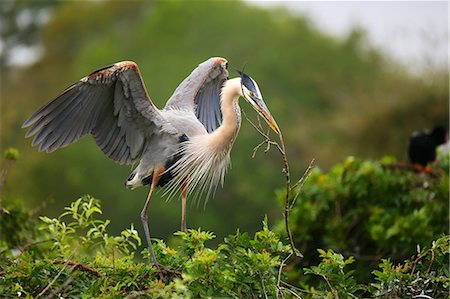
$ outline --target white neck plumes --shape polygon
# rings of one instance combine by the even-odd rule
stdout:
[[[230,151],[240,128],[241,118],[240,107],[239,109],[238,100],[241,95],[242,97],[241,82],[241,78],[235,78],[227,81],[222,89],[220,101],[222,116],[222,125],[210,135],[211,141],[210,145],[216,147],[216,150],[226,150]]]
[[[188,180],[188,194],[192,193],[195,189],[196,197],[194,200],[200,198],[201,193],[206,192],[206,200],[214,193],[219,183],[223,184],[225,174],[230,164],[230,154],[232,147],[240,128],[241,118],[240,109],[238,105],[238,99],[242,94],[240,78],[235,78],[227,81],[222,89],[220,102],[222,115],[222,125],[210,134],[204,134],[193,136],[187,141],[182,144],[180,151],[182,158],[172,166],[171,171],[177,174],[170,184],[169,191],[170,197],[187,176]]]

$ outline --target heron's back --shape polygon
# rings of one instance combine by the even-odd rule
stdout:
[[[161,111],[164,118],[177,130],[181,133],[186,135],[188,138],[194,136],[204,134],[208,134],[205,128],[201,122],[197,118],[193,111],[186,110],[170,109],[165,109]]]

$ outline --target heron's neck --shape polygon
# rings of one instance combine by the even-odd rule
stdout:
[[[214,131],[211,135],[214,141],[214,145],[225,150],[230,150],[230,148],[233,144],[240,128],[241,116],[238,100],[242,93],[241,88],[241,78],[235,78],[227,81],[222,89],[221,97],[220,101],[222,117],[222,125]]]

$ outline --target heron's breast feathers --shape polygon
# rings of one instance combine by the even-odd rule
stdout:
[[[206,199],[215,193],[216,189],[219,184],[223,185],[225,175],[230,164],[230,151],[226,148],[219,149],[213,144],[211,144],[211,140],[204,135],[192,136],[189,140],[180,144],[179,154],[180,158],[177,162],[173,164],[169,170],[176,174],[174,178],[169,184],[168,192],[171,196],[184,180],[186,178],[188,178],[188,195],[193,193],[198,196],[202,195],[206,195]]]

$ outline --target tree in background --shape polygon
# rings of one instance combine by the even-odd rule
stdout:
[[[436,122],[448,123],[448,74],[442,74],[431,81],[412,76],[383,55],[366,45],[364,32],[355,30],[341,40],[318,31],[308,18],[294,16],[282,9],[268,10],[254,7],[239,1],[193,2],[171,1],[134,1],[130,2],[108,1],[69,2],[54,3],[54,10],[48,22],[43,25],[39,40],[43,48],[43,55],[37,63],[27,68],[3,70],[2,113],[1,144],[19,146],[23,158],[11,173],[11,183],[2,192],[26,199],[29,205],[38,206],[45,202],[54,215],[73,199],[85,193],[106,199],[104,215],[114,219],[111,226],[116,232],[131,222],[139,223],[136,211],[140,210],[146,190],[130,192],[124,188],[122,183],[130,170],[111,162],[101,154],[92,141],[87,139],[50,155],[39,153],[30,147],[20,126],[33,110],[53,97],[70,84],[90,71],[120,60],[133,60],[138,63],[155,103],[161,107],[178,83],[200,62],[211,56],[225,56],[235,68],[243,68],[260,82],[272,111],[284,133],[292,166],[297,169],[305,168],[312,158],[325,170],[348,155],[376,158],[386,154],[396,155],[400,161],[406,157],[406,144],[409,134],[417,128],[430,127]],[[252,232],[259,228],[261,218],[267,213],[271,219],[281,216],[274,204],[274,189],[282,185],[278,157],[271,153],[250,159],[254,147],[259,141],[250,125],[245,120],[233,154],[233,166],[222,190],[209,202],[206,213],[202,208],[191,207],[189,222],[192,227],[202,227],[215,231],[219,238],[240,228]],[[162,200],[155,200],[155,214],[149,216],[157,236],[169,236],[178,226],[180,205],[176,200],[166,204]],[[23,2],[26,8],[33,2]]]

